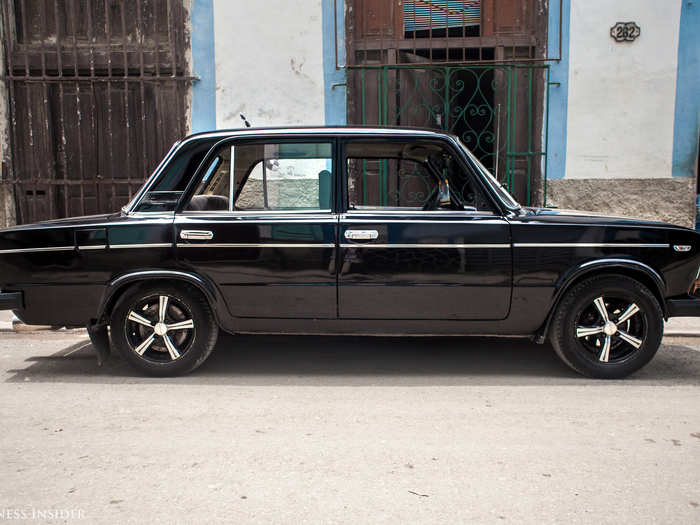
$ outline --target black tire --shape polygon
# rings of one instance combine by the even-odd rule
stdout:
[[[615,379],[624,377],[640,369],[654,357],[660,345],[663,334],[663,313],[656,298],[648,288],[634,279],[617,275],[602,275],[587,279],[575,285],[566,292],[555,313],[550,332],[550,339],[555,351],[565,364],[582,375],[603,379]],[[605,312],[601,310],[603,304]]]
[[[189,373],[201,365],[213,351],[218,335],[218,326],[207,300],[197,289],[189,285],[180,283],[137,286],[127,291],[119,300],[112,313],[110,331],[114,346],[126,360],[141,372],[156,376],[174,376]],[[164,322],[160,322],[160,311],[164,311]],[[162,304],[161,297],[168,297]],[[175,329],[175,323],[182,325]]]

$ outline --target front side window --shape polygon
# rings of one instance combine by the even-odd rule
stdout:
[[[464,210],[492,212],[492,206],[481,189],[473,180],[469,173],[465,173],[457,159],[442,144],[427,142],[350,142],[346,144],[345,151],[348,191],[348,210],[403,210],[410,211],[427,210]]]
[[[265,212],[331,210],[331,190],[333,177],[332,148],[331,143],[261,143],[251,144],[227,145],[220,147],[205,169],[203,177],[185,211],[232,211]]]

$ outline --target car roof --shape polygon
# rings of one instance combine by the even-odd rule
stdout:
[[[183,142],[198,138],[219,138],[252,135],[304,134],[335,135],[397,135],[429,137],[444,137],[448,136],[456,138],[454,135],[434,129],[413,127],[367,126],[291,126],[289,127],[258,127],[225,129],[208,131],[192,134],[184,138]]]

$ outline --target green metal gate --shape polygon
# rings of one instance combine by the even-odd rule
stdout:
[[[352,69],[349,75],[350,117],[357,124],[400,126],[413,126],[434,128],[454,133],[506,187],[521,202],[527,204],[544,204],[546,200],[546,161],[549,66],[536,64],[499,64],[458,66],[414,65],[399,65],[369,66]]]

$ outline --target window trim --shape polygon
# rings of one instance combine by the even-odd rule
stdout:
[[[328,215],[336,213],[336,197],[339,176],[337,168],[337,147],[338,137],[333,135],[304,134],[299,136],[293,135],[271,135],[246,137],[240,136],[228,136],[217,142],[211,147],[183,192],[181,197],[174,211],[175,216],[198,216],[209,215],[239,217],[262,215],[290,215],[321,214]],[[223,147],[247,144],[262,144],[300,143],[323,144],[331,144],[331,209],[275,210],[233,210],[189,211],[184,209],[191,199],[206,172],[206,168],[212,160],[218,150]]]
[[[449,136],[426,137],[406,136],[381,136],[361,135],[339,137],[339,153],[341,200],[338,206],[339,213],[355,215],[360,214],[427,215],[434,214],[438,215],[455,214],[472,217],[477,216],[504,216],[502,207],[493,195],[493,190],[483,181],[481,176],[471,164],[466,156]],[[373,210],[356,210],[350,209],[349,204],[346,145],[352,142],[366,143],[371,142],[418,142],[438,144],[452,154],[467,175],[481,189],[485,199],[491,204],[492,210],[479,210],[473,211],[463,210],[382,210],[381,206]]]

